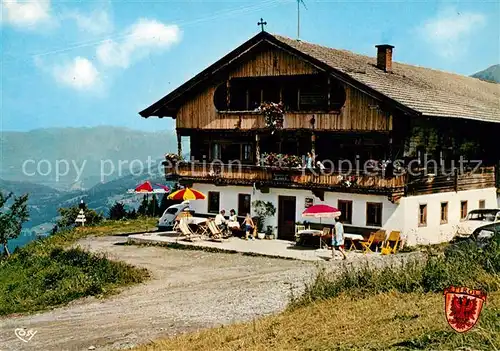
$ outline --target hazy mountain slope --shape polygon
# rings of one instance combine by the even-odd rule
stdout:
[[[113,173],[104,177],[105,181],[117,178],[129,172],[131,161],[136,168],[142,162],[145,166],[149,156],[154,160],[161,159],[163,154],[176,150],[176,139],[174,131],[148,132],[138,131],[119,127],[104,126],[88,128],[60,128],[40,129],[27,132],[1,132],[0,137],[1,164],[0,177],[7,180],[27,181],[51,186],[58,189],[89,188],[101,181],[101,168],[106,173]],[[66,160],[70,166],[67,171],[64,163],[60,163],[60,174],[68,173],[57,181],[55,169],[57,160]],[[79,180],[77,174],[79,169],[83,170]],[[119,168],[120,160],[122,165],[121,172]],[[24,163],[26,172],[22,171]],[[37,164],[41,166],[38,173]]]
[[[486,69],[476,73],[471,76],[477,78],[487,81],[493,82],[500,83],[500,64],[496,64],[496,65],[491,66]]]

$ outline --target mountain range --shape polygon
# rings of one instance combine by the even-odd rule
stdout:
[[[29,193],[28,203],[30,219],[23,227],[23,237],[17,241],[23,243],[51,230],[58,215],[57,208],[75,206],[83,198],[89,207],[106,215],[110,207],[117,201],[124,203],[128,208],[137,208],[143,197],[126,192],[145,180],[165,184],[162,163],[164,153],[173,152],[178,148],[174,131],[146,132],[117,127],[106,126],[89,128],[58,128],[42,129],[25,132],[1,132],[0,137],[1,156],[0,169],[0,190],[4,192],[12,192],[17,195]],[[59,178],[54,170],[58,161],[60,167]],[[70,166],[66,174],[63,160],[67,161]],[[147,169],[148,158],[150,159],[151,169]],[[105,172],[101,175],[101,166]]]
[[[476,73],[471,76],[483,80],[498,83],[500,83],[500,64],[496,64],[491,66],[486,69]]]
[[[97,184],[119,178],[133,170],[143,167],[146,172],[148,158],[154,161],[162,160],[164,154],[176,150],[176,139],[174,131],[145,132],[119,127],[101,126],[89,128],[59,128],[39,129],[26,132],[3,131],[0,135],[0,147],[1,157],[0,178],[4,180],[23,181],[49,186],[58,190],[75,190],[88,189]],[[158,173],[157,161],[152,168]]]

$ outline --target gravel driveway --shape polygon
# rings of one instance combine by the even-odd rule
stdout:
[[[287,305],[292,289],[297,291],[304,287],[304,282],[314,276],[317,267],[309,262],[196,251],[120,245],[126,241],[126,237],[86,238],[78,243],[90,251],[108,252],[109,257],[149,269],[152,274],[152,279],[143,284],[126,289],[119,294],[106,299],[86,298],[47,312],[32,315],[0,319],[0,351],[35,350],[86,350],[90,349],[103,350],[124,349],[162,337],[238,321],[244,321],[280,311]],[[23,342],[15,336],[14,329],[23,327],[38,331],[29,342]]]

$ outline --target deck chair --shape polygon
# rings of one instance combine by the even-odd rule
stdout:
[[[371,233],[368,239],[368,240],[359,241],[362,247],[364,255],[368,252],[373,252],[370,247],[374,244],[377,244],[384,241],[385,239],[386,231],[384,230],[379,230],[376,232]]]
[[[400,231],[391,231],[391,232],[385,243],[382,245],[381,252],[382,255],[391,254],[395,254],[397,249],[397,247],[400,242]]]
[[[189,226],[185,220],[183,219],[181,219],[178,224],[179,236],[182,235],[184,235],[186,240],[191,241],[196,238],[199,238],[200,236],[199,234],[195,234],[189,227]]]
[[[177,230],[179,223],[182,218],[192,217],[191,213],[188,211],[181,211],[176,217],[174,221],[173,231]]]
[[[221,241],[222,241],[223,237],[223,233],[220,230],[215,223],[215,221],[211,219],[209,219],[208,222],[208,228],[210,232],[212,240]]]

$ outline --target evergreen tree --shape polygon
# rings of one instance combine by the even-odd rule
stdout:
[[[138,214],[144,216],[146,216],[148,211],[148,200],[146,195],[144,195],[143,199],[137,211]]]
[[[157,198],[155,194],[154,193],[148,205],[147,215],[152,217],[156,217],[159,213],[160,210],[158,204]]]
[[[127,212],[123,204],[119,202],[117,202],[110,208],[109,215],[109,219],[114,220],[120,220],[126,217],[127,216]]]

